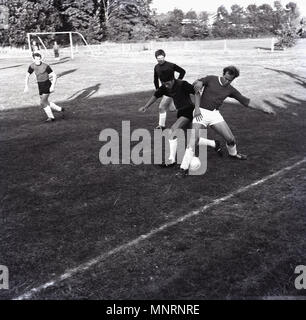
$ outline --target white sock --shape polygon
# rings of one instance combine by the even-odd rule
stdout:
[[[194,155],[194,152],[192,148],[187,148],[184,155],[180,168],[186,170],[189,168],[190,164],[191,161]]]
[[[56,111],[61,112],[62,110],[62,108],[55,104],[56,103],[50,102],[50,105],[51,109],[55,110]]]
[[[167,113],[165,112],[161,113],[159,113],[159,125],[165,127],[166,125],[166,121]]]
[[[199,145],[204,145],[209,146],[213,148],[217,147],[216,146],[216,144],[215,140],[205,139],[207,138],[200,137],[199,141]]]
[[[172,163],[175,162],[176,155],[177,151],[177,145],[178,143],[177,138],[175,139],[169,139],[170,151],[169,159]]]
[[[237,154],[237,152],[236,143],[234,146],[230,146],[226,144],[226,145],[229,155],[234,156],[238,155]]]
[[[48,106],[43,109],[45,112],[48,118],[50,118],[54,119],[54,116],[52,111],[50,107],[51,106]]]

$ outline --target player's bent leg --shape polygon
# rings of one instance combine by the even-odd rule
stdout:
[[[168,160],[165,164],[161,166],[165,168],[174,167],[176,164],[176,158],[178,142],[178,137],[179,139],[180,134],[178,130],[182,128],[183,128],[190,123],[190,119],[189,119],[185,117],[179,117],[176,121],[172,126],[170,130],[169,142],[170,152]]]
[[[169,161],[172,165],[176,164],[176,160],[175,162],[177,152],[178,138],[179,134],[178,130],[183,128],[190,123],[190,119],[187,118],[182,116],[178,118],[171,128],[171,135],[169,139],[170,150]]]
[[[188,147],[186,149],[180,168],[180,170],[177,174],[178,177],[184,176],[189,173],[188,172],[189,167],[195,151],[195,148],[199,140],[199,130],[205,127],[201,124],[197,123],[193,123],[192,128],[190,139],[188,143]]]
[[[199,139],[199,145],[202,146],[208,146],[214,148],[215,152],[221,157],[223,156],[223,152],[220,141],[218,140],[214,140],[208,139],[201,137]]]
[[[225,121],[222,121],[211,126],[214,130],[224,138],[226,142],[226,146],[228,151],[229,156],[235,159],[243,160],[247,160],[247,156],[237,152],[236,140],[229,127]]]
[[[63,110],[63,108],[57,105],[53,102],[49,101],[51,102],[49,103],[52,110],[54,110],[58,112],[62,112]]]

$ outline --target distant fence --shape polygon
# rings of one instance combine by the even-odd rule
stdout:
[[[267,38],[261,39],[241,39],[219,40],[187,41],[153,41],[133,43],[125,43],[103,42],[100,44],[86,46],[84,45],[74,45],[74,53],[77,55],[82,55],[86,54],[91,55],[104,55],[118,53],[124,54],[151,51],[153,52],[158,49],[163,49],[167,52],[176,51],[199,51],[214,50],[219,51],[250,50],[254,49],[255,50],[274,51],[274,47],[275,39]],[[15,57],[15,58],[30,57],[30,52],[26,47],[20,48],[2,47],[0,50],[0,58]],[[70,47],[62,48],[60,50],[60,56],[70,56]],[[42,54],[52,57],[54,52],[51,48],[47,50],[41,50]]]

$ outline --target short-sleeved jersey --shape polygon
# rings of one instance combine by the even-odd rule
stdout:
[[[167,61],[165,61],[162,65],[158,64],[154,67],[154,83],[156,90],[160,87],[159,83],[159,79],[162,81],[167,81],[167,80],[172,78],[174,79],[175,72],[179,73],[178,79],[183,79],[185,75],[186,71],[182,68],[175,64]]]
[[[33,63],[29,66],[28,71],[31,75],[34,72],[36,76],[37,80],[37,82],[44,82],[48,80],[49,80],[49,74],[53,72],[53,71],[49,65],[45,63],[42,62],[40,65],[35,65],[37,64]]]
[[[219,109],[224,101],[227,97],[234,98],[242,104],[248,106],[250,99],[242,95],[240,92],[230,85],[226,86],[222,85],[220,77],[210,75],[203,78],[199,79],[205,87],[201,97],[200,107],[206,109],[210,110]]]
[[[173,99],[174,104],[177,110],[182,109],[194,107],[194,105],[190,97],[190,94],[194,94],[195,93],[194,88],[191,84],[186,81],[180,80],[175,80],[175,82],[172,88],[173,89],[168,89],[163,85],[155,91],[154,95],[156,98],[160,98],[164,95],[173,98]]]

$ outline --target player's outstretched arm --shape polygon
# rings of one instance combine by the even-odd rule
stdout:
[[[153,95],[149,100],[144,107],[139,108],[139,111],[142,112],[146,112],[146,111],[158,98]]]
[[[230,96],[238,101],[243,105],[246,107],[254,109],[261,111],[265,113],[271,114],[275,114],[274,109],[273,111],[272,107],[266,105],[262,102],[258,102],[254,100],[256,99],[251,99],[247,97],[242,95],[239,91],[235,90],[234,90],[233,94]]]
[[[31,74],[27,72],[26,76],[25,77],[25,84],[24,91],[25,93],[29,91],[28,84],[30,75]]]

